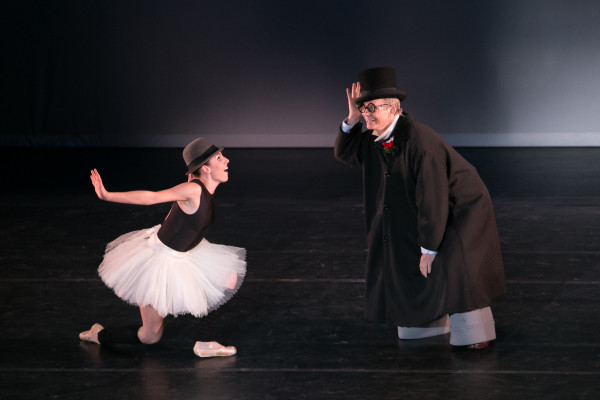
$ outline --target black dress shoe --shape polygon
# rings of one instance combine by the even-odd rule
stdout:
[[[459,346],[452,346],[452,349],[458,351],[463,351],[474,350],[474,351],[487,349],[493,345],[494,341],[486,341],[478,343],[469,345]]]
[[[471,350],[482,350],[487,348],[490,346],[490,342],[488,341],[483,342],[474,344],[473,344],[466,346],[466,349]]]

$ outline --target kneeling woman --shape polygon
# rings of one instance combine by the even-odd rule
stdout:
[[[183,157],[188,169],[188,182],[157,192],[147,191],[107,192],[96,169],[91,172],[91,180],[99,199],[120,203],[143,205],[173,202],[172,208],[162,224],[149,229],[131,232],[121,236],[107,245],[104,259],[99,268],[99,276],[122,300],[140,307],[142,326],[111,327],[94,324],[90,330],[80,333],[79,339],[101,344],[128,343],[154,344],[160,340],[164,329],[163,319],[168,315],[192,314],[197,317],[203,317],[229,300],[239,289],[246,272],[245,249],[210,243],[203,237],[214,220],[214,205],[212,195],[219,184],[227,181],[229,160],[221,154],[223,147],[218,148],[203,138],[198,138],[184,148]],[[201,357],[228,356],[236,353],[235,347],[226,347],[214,341],[197,341],[194,346],[194,353]]]

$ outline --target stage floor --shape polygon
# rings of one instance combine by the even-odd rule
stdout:
[[[453,351],[446,336],[416,341],[398,341],[395,327],[369,323],[363,318],[365,245],[360,171],[335,162],[331,149],[225,149],[225,154],[230,160],[230,181],[216,190],[217,220],[207,240],[247,248],[249,273],[239,293],[218,312],[218,341],[238,348],[236,357],[199,359],[191,349],[203,322],[190,316],[167,317],[164,338],[158,345],[106,347],[80,342],[77,334],[95,322],[112,325],[138,323],[139,311],[118,299],[99,279],[96,272],[106,243],[123,233],[160,224],[170,205],[134,206],[105,203],[96,198],[88,177],[90,168],[98,167],[109,190],[160,189],[183,181],[185,168],[178,149],[1,148],[0,237],[3,249],[0,255],[0,399],[471,399],[600,399],[600,148],[464,148],[458,150],[475,165],[490,190],[495,207],[508,282],[508,293],[492,303],[498,338],[494,346],[481,352]]]

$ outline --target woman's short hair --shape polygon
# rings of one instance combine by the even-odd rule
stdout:
[[[218,154],[219,153],[214,153],[216,154],[212,156],[207,160],[195,170],[190,174],[199,177],[201,176],[201,170],[202,166],[207,165],[214,156]]]
[[[200,177],[201,175],[201,170],[202,166],[199,167],[190,174],[191,175],[196,177]]]

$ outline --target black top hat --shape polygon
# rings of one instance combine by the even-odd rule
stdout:
[[[395,70],[390,67],[380,67],[363,70],[359,74],[359,80],[361,88],[360,97],[355,100],[356,104],[360,104],[370,100],[385,98],[397,98],[402,102],[406,97],[406,93],[397,89],[396,84]]]
[[[189,170],[185,173],[188,175],[196,170],[203,165],[214,155],[224,149],[224,147],[216,147],[206,139],[202,137],[196,139],[187,145],[185,147],[183,151],[183,157]]]

